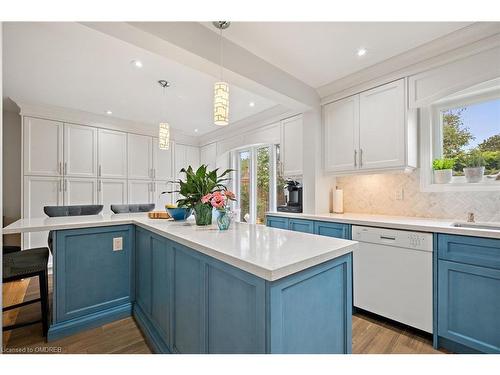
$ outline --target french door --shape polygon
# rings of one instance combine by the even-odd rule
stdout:
[[[253,224],[265,224],[265,213],[276,209],[276,176],[277,170],[276,165],[277,145],[260,145],[236,150],[233,153],[233,162],[236,170],[235,177],[235,188],[237,195],[236,209],[240,211],[237,220]]]

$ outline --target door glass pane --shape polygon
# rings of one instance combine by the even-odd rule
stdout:
[[[251,155],[249,151],[243,151],[238,153],[239,163],[239,185],[240,189],[239,194],[240,221],[244,222],[249,221],[250,201],[250,157]]]
[[[265,224],[265,213],[269,210],[270,174],[270,147],[257,148],[257,186],[256,184],[257,197],[256,224]]]
[[[280,145],[276,145],[276,206],[286,205],[285,190],[284,191],[285,184],[285,180],[283,176],[282,164],[281,163]]]

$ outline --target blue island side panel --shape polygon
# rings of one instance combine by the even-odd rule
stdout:
[[[48,339],[51,340],[104,324],[130,315],[132,306],[134,285],[132,256],[134,247],[134,226],[130,225],[64,230],[56,231],[54,247],[54,270],[53,323],[49,328]],[[113,238],[121,237],[123,241],[123,250],[113,251]]]
[[[348,254],[277,281],[270,284],[270,315],[269,328],[271,353],[300,354],[316,353],[345,354],[352,352],[352,254]]]

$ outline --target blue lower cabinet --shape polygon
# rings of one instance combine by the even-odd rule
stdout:
[[[345,239],[351,239],[351,227],[349,224],[331,223],[333,222],[314,221],[314,234]]]
[[[281,217],[267,216],[266,219],[266,225],[270,227],[282,229],[289,229],[289,219],[287,218]]]
[[[134,226],[125,225],[121,226],[64,230],[56,231],[54,246],[54,275],[53,320],[49,330],[48,339],[52,340],[90,328],[130,315],[133,290],[133,280],[132,276],[134,240]],[[113,241],[117,238],[122,238],[122,249],[113,251]]]
[[[136,284],[135,293],[135,301],[141,308],[144,313],[150,316],[151,312],[151,287],[152,283],[151,274],[151,234],[147,231],[137,227],[136,233],[135,266],[135,280]]]
[[[207,271],[207,284],[208,300],[207,313],[208,335],[208,353],[266,353],[266,300],[265,296],[266,290],[266,284],[264,280],[220,262],[209,261]]]
[[[180,246],[174,246],[174,278],[173,335],[172,351],[175,353],[207,353],[205,337],[207,333],[206,320],[205,264],[202,257],[196,252]]]
[[[289,229],[295,231],[307,233],[314,233],[314,222],[310,220],[300,219],[289,219]]]
[[[500,258],[500,240],[460,236],[443,235],[438,234],[438,243],[437,278],[437,294],[435,304],[437,311],[437,330],[435,340],[437,346],[458,352],[465,352],[500,353],[500,270],[498,266]],[[491,263],[491,267],[478,266]]]

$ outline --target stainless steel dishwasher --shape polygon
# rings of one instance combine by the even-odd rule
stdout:
[[[354,306],[366,310],[427,332],[432,332],[432,252],[433,248],[432,233],[427,233],[358,226],[352,226],[352,239],[360,242],[359,247],[353,254],[353,270]]]

